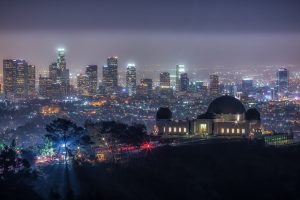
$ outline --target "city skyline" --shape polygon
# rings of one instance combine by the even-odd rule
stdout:
[[[299,199],[300,153],[300,0],[90,0],[0,0],[0,119],[0,199],[64,200],[135,199],[147,200],[152,199],[222,199],[226,200],[245,199]]]
[[[296,65],[299,69],[300,63],[299,53],[300,47],[300,28],[299,24],[300,16],[300,2],[293,0],[271,0],[244,2],[237,0],[231,0],[224,2],[219,0],[211,1],[206,0],[196,1],[192,0],[186,1],[175,0],[162,2],[157,0],[151,2],[134,0],[126,1],[115,0],[111,1],[82,0],[70,1],[42,1],[30,0],[25,2],[16,0],[12,1],[3,0],[0,4],[0,60],[11,58],[22,58],[39,67],[46,68],[52,60],[52,55],[59,46],[65,48],[68,55],[69,67],[72,73],[86,65],[94,64],[102,67],[108,56],[120,56],[120,67],[126,68],[127,63],[135,62],[142,70],[150,66],[154,69],[167,69],[179,63],[186,64],[191,70],[207,66],[212,67],[218,66],[273,65]],[[25,9],[28,15],[21,15]]]

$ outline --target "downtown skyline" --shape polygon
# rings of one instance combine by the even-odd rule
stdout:
[[[95,64],[101,67],[105,62],[106,58],[110,56],[119,56],[121,65],[125,69],[127,64],[133,62],[142,70],[151,67],[155,70],[160,69],[167,70],[179,63],[185,64],[187,68],[192,70],[204,67],[229,66],[284,65],[294,65],[299,68],[300,62],[299,53],[300,49],[299,2],[294,0],[267,0],[261,1],[255,0],[250,2],[231,0],[225,2],[217,0],[213,1],[204,0],[200,1],[191,0],[187,1],[176,0],[172,1],[139,1],[135,0],[123,1],[116,0],[110,1],[81,0],[71,1],[43,1],[29,0],[25,2],[16,0],[12,1],[3,0],[0,4],[0,60],[11,58],[22,58],[39,67],[46,69],[52,60],[56,49],[61,47],[66,49],[68,66],[73,73],[86,65]],[[21,15],[25,10],[28,15]]]

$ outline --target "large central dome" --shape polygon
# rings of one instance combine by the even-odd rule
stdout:
[[[207,112],[209,113],[222,114],[241,114],[246,112],[246,111],[242,103],[237,99],[231,96],[226,95],[224,96],[219,97],[212,101],[208,108]]]

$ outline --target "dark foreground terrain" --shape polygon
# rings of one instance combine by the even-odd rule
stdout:
[[[9,199],[16,197],[20,199],[37,199],[41,198],[58,199],[120,199],[124,200],[143,199],[263,199],[300,199],[300,146],[294,146],[278,148],[264,147],[258,144],[250,144],[246,142],[232,142],[226,143],[203,144],[191,146],[169,147],[164,147],[147,152],[146,157],[136,158],[124,164],[78,165],[74,164],[67,169],[63,166],[48,166],[43,169],[44,176],[48,177],[43,182],[38,177],[32,188],[36,191],[31,191],[30,187],[21,187],[8,190],[14,191]],[[4,196],[6,186],[1,185],[1,192]]]

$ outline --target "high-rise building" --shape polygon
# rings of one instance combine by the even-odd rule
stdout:
[[[219,76],[217,75],[210,75],[210,84],[209,86],[210,96],[215,97],[219,96],[220,91],[219,86]]]
[[[81,74],[77,76],[77,84],[78,92],[79,94],[84,96],[88,96],[90,95],[89,90],[89,79],[88,75],[84,74]]]
[[[31,65],[27,65],[29,64],[24,60],[20,59],[16,60],[8,59],[10,60],[4,60],[3,63],[3,76],[4,92],[6,97],[14,99],[14,98],[21,99],[27,98],[35,93],[35,66]]]
[[[53,82],[51,78],[47,77],[42,77],[40,74],[39,81],[39,88],[38,86],[39,91],[39,95],[43,97],[51,97],[53,92],[52,93],[53,86]]]
[[[33,65],[29,65],[28,68],[28,95],[31,96],[35,95],[36,93],[35,82],[36,84],[36,67]]]
[[[70,84],[69,69],[68,70],[66,66],[65,49],[61,48],[57,49],[57,51],[58,56],[57,59],[57,65],[59,72],[59,74],[57,82],[60,83],[61,87],[62,95],[68,95],[69,93],[70,88]]]
[[[128,91],[129,96],[131,96],[135,94],[136,94],[136,68],[135,64],[129,64],[127,65],[126,74],[126,87]]]
[[[163,89],[169,89],[170,87],[170,73],[168,72],[164,72],[160,73],[160,88]]]
[[[49,78],[52,82],[52,87],[47,89],[50,89],[49,94],[46,96],[53,97],[62,97],[68,95],[70,92],[70,83],[69,70],[66,65],[65,50],[61,48],[57,49],[57,60],[49,65]]]
[[[97,91],[98,77],[98,66],[96,65],[88,65],[86,68],[86,72],[85,72],[88,78],[88,94],[92,96],[92,95],[96,95]]]
[[[253,79],[249,78],[244,78],[242,81],[242,92],[246,95],[248,95],[253,92],[254,89],[253,84]]]
[[[59,68],[58,67],[56,62],[55,62],[50,65],[49,66],[49,78],[54,82],[56,82],[58,79],[60,72]]]
[[[14,96],[16,85],[16,73],[15,64],[14,60],[10,59],[6,59],[8,60],[3,60],[3,90],[6,97],[9,98]]]
[[[102,80],[103,86],[105,86],[108,93],[111,93],[115,91],[118,86],[118,58],[116,57],[109,57],[107,60],[107,65],[105,66],[103,66],[103,82]]]
[[[189,86],[189,79],[187,73],[182,73],[180,76],[180,87],[181,91],[187,91]]]
[[[66,69],[66,64],[65,53],[65,49],[61,48],[58,48],[57,51],[58,56],[57,59],[57,66],[61,72],[64,72]]]
[[[152,79],[141,79],[140,84],[137,88],[137,94],[140,95],[151,96],[152,94],[153,83]]]
[[[276,84],[277,94],[279,97],[284,96],[286,96],[288,92],[289,88],[289,71],[285,68],[281,67],[283,68],[278,69],[277,74]]]
[[[181,82],[180,80],[181,74],[185,72],[185,66],[181,64],[177,65],[176,66],[176,89],[177,93],[179,91],[181,91],[180,85],[181,87]]]

